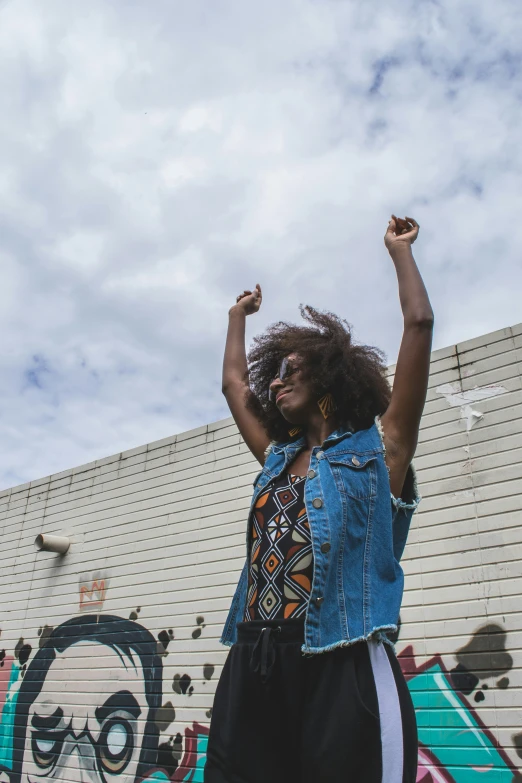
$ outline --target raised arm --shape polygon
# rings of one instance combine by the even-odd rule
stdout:
[[[256,417],[246,406],[247,395],[249,390],[248,381],[248,370],[245,347],[245,325],[247,316],[258,311],[262,300],[262,292],[258,283],[253,292],[247,291],[237,297],[237,303],[229,310],[229,323],[223,365],[222,389],[233,417],[244,440],[250,450],[262,466],[265,460],[265,451],[270,441],[267,433]]]
[[[396,366],[393,388],[389,406],[381,418],[386,450],[386,459],[390,472],[391,491],[396,497],[400,497],[407,470],[416,450],[419,428],[427,392],[434,318],[427,292],[413,256],[411,245],[418,236],[419,226],[411,217],[403,221],[392,216],[385,237],[385,243],[396,268],[399,288],[399,297],[404,319],[404,330]]]

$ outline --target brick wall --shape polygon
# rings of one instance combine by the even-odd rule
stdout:
[[[245,555],[245,520],[257,464],[244,447],[231,418],[0,492],[0,781],[17,781],[20,770],[34,781],[47,775],[75,782],[92,761],[97,770],[90,778],[106,776],[130,783],[156,773],[155,780],[201,781],[212,698],[228,651],[217,642]],[[520,597],[522,582],[522,386],[522,328],[522,324],[433,353],[428,398],[415,462],[423,500],[414,520],[404,560],[406,585],[397,650],[417,709],[421,744],[419,782],[512,781],[522,760],[522,619]],[[37,707],[50,719],[59,707],[73,728],[88,725],[93,739],[82,738],[82,758],[58,743],[56,731],[32,736],[32,716]],[[140,717],[108,717],[102,734],[94,710],[121,689],[130,693],[140,709]],[[34,550],[34,539],[38,533],[66,534],[73,544],[65,557]],[[153,688],[161,677],[161,693]],[[48,653],[54,638],[56,653]]]

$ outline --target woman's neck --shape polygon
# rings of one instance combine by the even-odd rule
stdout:
[[[306,427],[303,428],[307,446],[310,450],[315,446],[321,445],[327,438],[338,426],[334,416],[324,419],[320,411],[317,416],[313,416],[307,423]]]

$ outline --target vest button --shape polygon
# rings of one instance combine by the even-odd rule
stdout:
[[[313,479],[317,475],[315,470],[311,469],[310,469],[307,474],[307,476],[309,479]]]
[[[318,451],[316,456],[318,460],[323,459],[324,457],[324,452],[320,450],[321,451]]]
[[[324,597],[317,597],[315,600],[316,607],[317,606],[321,606],[321,605],[324,601]]]
[[[360,461],[356,458],[358,457],[353,456],[352,458],[352,462],[355,466],[359,466],[360,465]]]
[[[327,553],[329,552],[331,548],[331,544],[328,542],[326,542],[322,544],[321,548],[321,552],[323,553]]]
[[[321,508],[323,506],[323,502],[321,498],[315,498],[312,502],[313,507],[317,509]]]

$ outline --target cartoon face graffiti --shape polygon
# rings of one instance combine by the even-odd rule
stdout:
[[[157,642],[148,631],[136,623],[109,616],[74,618],[55,630],[29,666],[19,692],[16,714],[13,779],[18,783],[33,783],[44,778],[62,779],[72,783],[88,780],[94,783],[132,783],[157,761],[158,731],[154,721],[161,698],[161,661],[156,653]]]
[[[99,643],[80,642],[58,654],[49,669],[41,690],[29,710],[22,768],[22,780],[32,780],[43,777],[59,769],[61,777],[72,782],[83,778],[82,771],[93,781],[108,775],[123,775],[125,780],[134,781],[143,738],[144,720],[138,720],[148,712],[142,667],[118,649],[112,649]],[[95,681],[99,691],[83,704],[78,704],[78,694],[73,692],[71,678],[80,691],[89,694],[89,685]],[[90,667],[85,671],[85,660]]]

